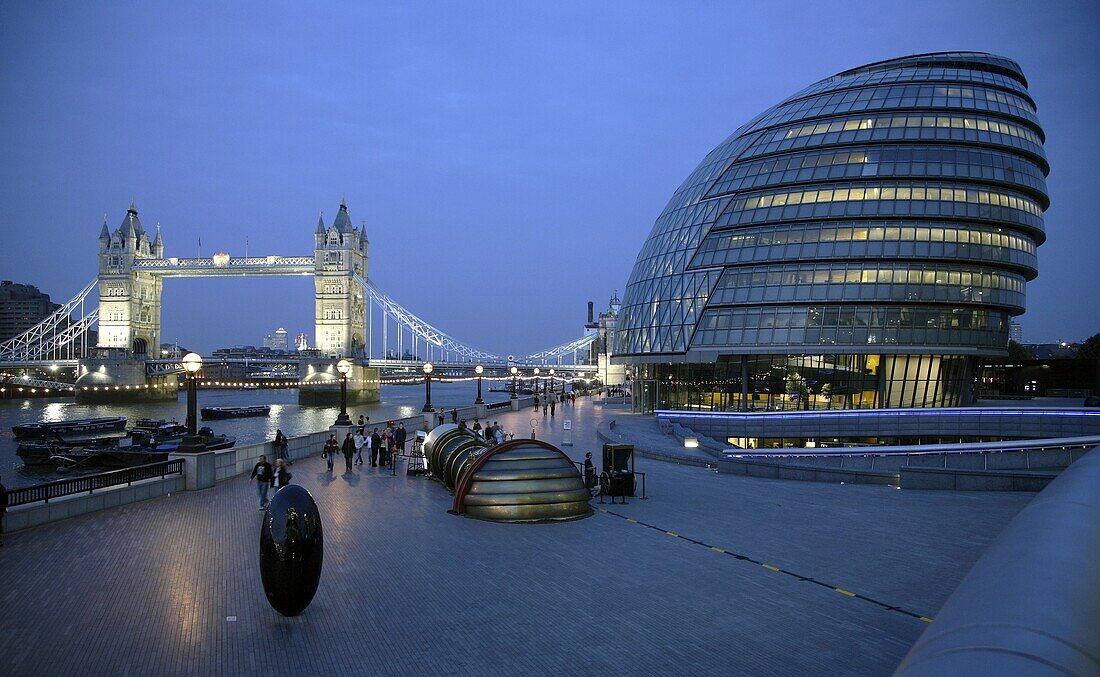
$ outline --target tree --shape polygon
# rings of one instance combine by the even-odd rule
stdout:
[[[1008,347],[1008,356],[1009,360],[1015,362],[1033,359],[1033,355],[1021,344],[1013,340],[1009,340]]]
[[[1097,333],[1085,340],[1080,346],[1077,352],[1076,357],[1080,359],[1090,359],[1095,360],[1100,359],[1100,333]]]

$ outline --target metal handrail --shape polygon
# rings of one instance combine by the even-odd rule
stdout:
[[[184,474],[184,459],[174,459],[117,470],[14,489],[8,491],[7,506],[11,507],[38,502],[48,502],[49,500],[80,493],[91,493],[96,490],[124,484],[128,485],[138,481],[175,474]]]

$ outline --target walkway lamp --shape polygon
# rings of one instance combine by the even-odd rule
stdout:
[[[347,411],[347,375],[351,368],[351,364],[347,359],[342,359],[337,362],[336,367],[341,376],[341,411],[335,422],[336,426],[349,426],[353,424]]]
[[[539,393],[541,382],[539,375],[540,375],[540,369],[536,366],[533,371],[536,381],[534,391],[536,395]]]
[[[422,411],[425,413],[432,412],[433,408],[431,404],[430,393],[430,389],[431,375],[433,371],[433,366],[430,362],[423,365],[423,372],[425,377],[426,395],[426,401]]]
[[[554,394],[556,388],[553,381],[555,373],[555,369],[551,368],[549,371],[548,386],[548,390],[550,394]]]
[[[475,372],[477,375],[477,397],[474,404],[483,404],[482,391],[482,375],[484,370],[483,366],[479,364],[475,368]]]
[[[202,357],[192,351],[182,358],[181,364],[187,376],[187,416],[186,421],[187,435],[194,437],[197,433],[197,373],[202,367]]]
[[[512,376],[512,388],[511,399],[517,399],[518,396],[517,391],[517,379],[518,369],[515,365],[510,367],[510,372]]]

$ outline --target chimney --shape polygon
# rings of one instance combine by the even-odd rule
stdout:
[[[588,301],[588,316],[587,323],[592,324],[594,320],[593,316],[594,312],[594,305],[593,301]]]

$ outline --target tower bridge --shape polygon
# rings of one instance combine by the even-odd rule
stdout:
[[[156,359],[163,339],[161,327],[163,282],[165,278],[258,276],[312,276],[314,280],[315,350],[297,360],[303,402],[332,399],[337,381],[332,366],[341,357],[354,363],[350,380],[365,386],[349,394],[354,402],[377,399],[378,369],[419,368],[425,361],[459,372],[480,364],[490,371],[503,372],[513,365],[525,369],[549,365],[608,379],[606,327],[593,325],[591,315],[582,336],[563,344],[520,357],[504,356],[472,346],[437,328],[393,299],[368,275],[369,243],[365,226],[354,227],[346,202],[342,200],[335,218],[327,227],[322,214],[314,230],[313,255],[236,257],[224,252],[192,258],[167,256],[159,225],[152,237],[142,226],[136,206],[131,203],[121,224],[112,232],[105,218],[98,239],[98,275],[52,315],[19,336],[0,343],[0,367],[32,369],[50,366],[76,366],[75,390],[79,400],[87,393],[141,393],[143,397],[175,397],[177,361]],[[96,331],[98,339],[93,346],[89,337]],[[112,388],[116,385],[131,385],[135,388]]]

